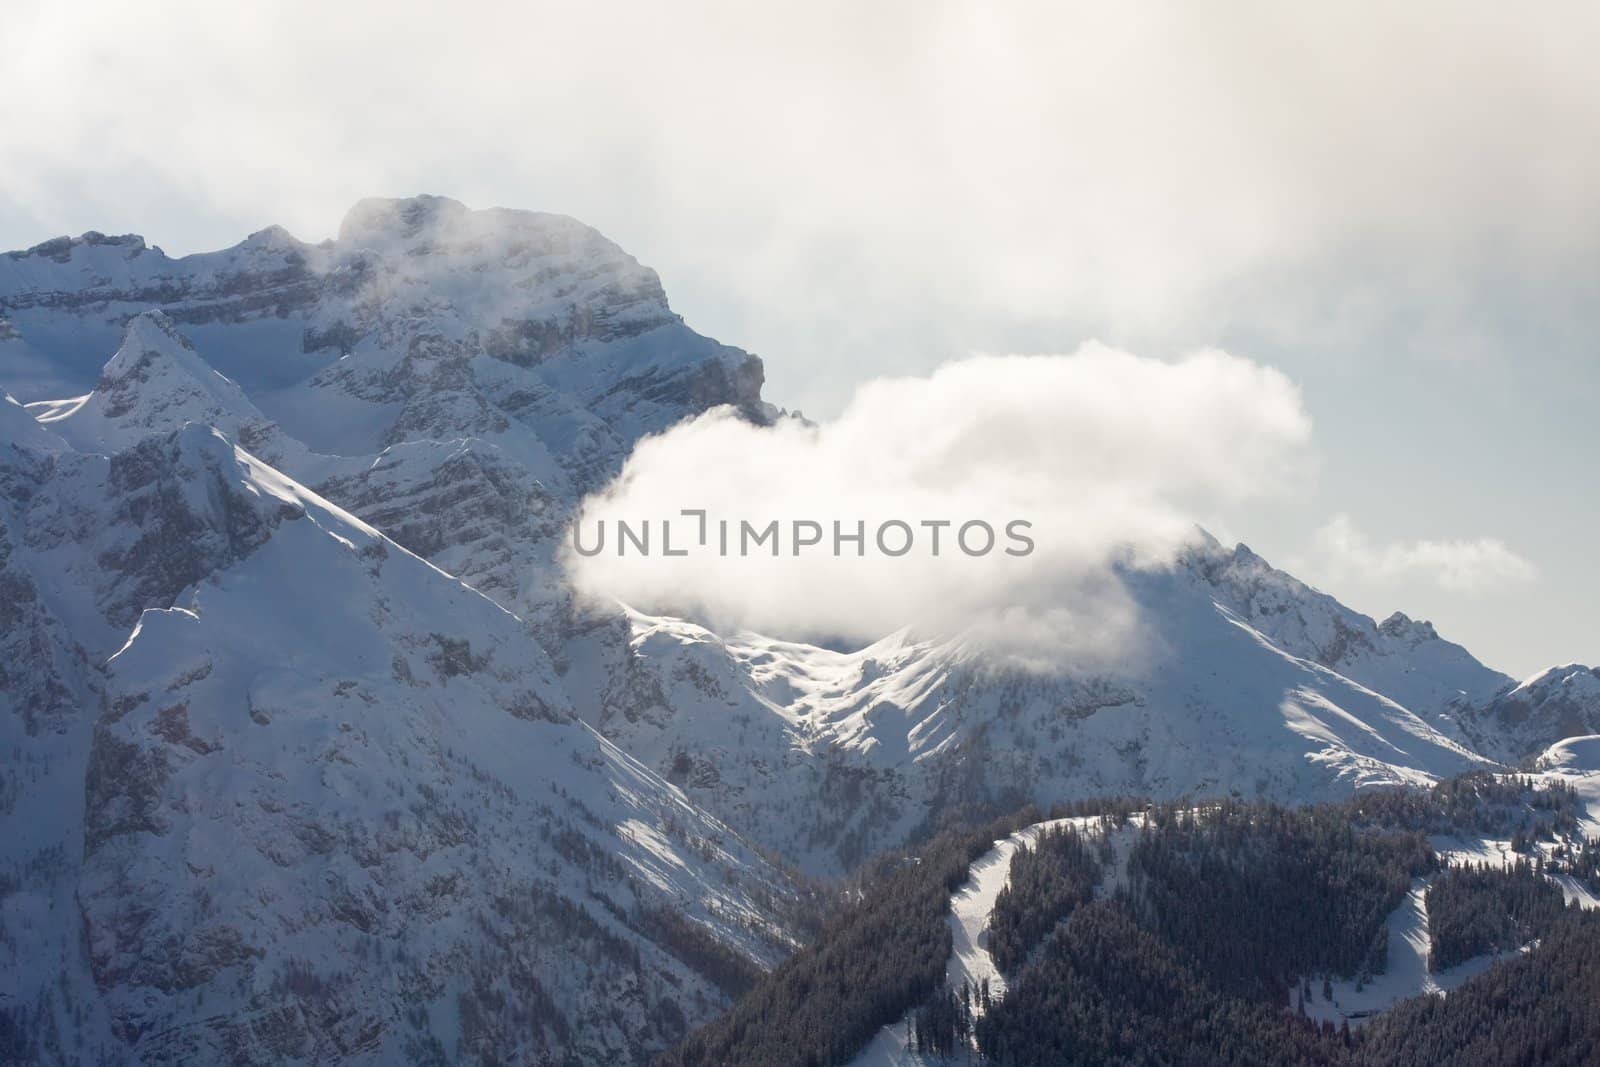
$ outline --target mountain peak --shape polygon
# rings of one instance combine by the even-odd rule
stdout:
[[[404,241],[429,231],[445,227],[472,214],[465,205],[451,198],[428,194],[403,198],[365,198],[356,203],[346,214],[339,228],[338,241],[342,244],[388,243],[396,239]]]
[[[162,310],[149,310],[134,316],[126,326],[121,345],[104,366],[96,386],[96,393],[131,390],[144,385],[143,392],[166,392],[180,383],[188,389],[199,388],[232,401],[248,404],[243,394],[233,382],[209,366],[199,355],[171,318]],[[130,397],[122,396],[113,402],[107,414],[114,415],[133,406]]]
[[[336,244],[346,252],[373,251],[380,254],[414,256],[438,254],[464,262],[520,270],[532,258],[556,256],[590,274],[598,265],[614,276],[621,288],[666,304],[658,276],[594,228],[570,216],[548,212],[502,208],[472,209],[449,197],[425,194],[404,198],[366,198],[354,205],[341,222]]]
[[[136,315],[128,322],[124,330],[122,346],[106,365],[107,371],[111,371],[119,358],[130,352],[182,350],[192,352],[194,347],[178,329],[176,324],[163,310],[153,309]]]
[[[1379,624],[1379,630],[1387,637],[1409,641],[1413,645],[1425,641],[1438,640],[1439,636],[1432,623],[1426,620],[1413,620],[1402,612],[1396,611]]]
[[[1234,564],[1242,566],[1259,566],[1263,568],[1272,569],[1268,563],[1245,543],[1239,541],[1232,550],[1232,557]]]
[[[24,250],[4,253],[6,257],[16,260],[35,258],[51,259],[62,264],[71,260],[75,250],[82,248],[108,247],[121,250],[126,257],[130,258],[144,252],[148,246],[144,238],[136,234],[110,235],[91,230],[75,237],[64,235],[39,243]]]
[[[273,224],[249,234],[242,243],[243,246],[254,249],[263,249],[280,251],[287,250],[297,250],[305,245],[282,225]]]
[[[1558,739],[1600,733],[1600,669],[1580,664],[1570,664],[1551,668],[1510,687],[1483,706],[1473,710],[1468,726],[1479,748],[1509,762],[1535,755]]]
[[[1512,694],[1530,691],[1541,691],[1550,692],[1560,690],[1586,692],[1600,698],[1600,668],[1577,663],[1551,667],[1521,682],[1512,690]]]
[[[109,453],[128,447],[149,434],[174,431],[189,423],[217,427],[242,439],[247,448],[258,449],[266,440],[272,426],[234,382],[211,367],[179,330],[172,318],[158,309],[134,315],[125,328],[121,345],[104,365],[92,394],[54,407],[40,422],[79,449]]]

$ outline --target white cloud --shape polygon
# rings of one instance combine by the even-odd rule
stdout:
[[[1341,513],[1314,533],[1311,553],[1303,566],[1331,583],[1350,582],[1384,582],[1409,579],[1420,579],[1452,593],[1478,594],[1532,580],[1538,574],[1534,565],[1496,538],[1400,541],[1378,544]]]
[[[1112,651],[1137,621],[1107,565],[1117,558],[1156,561],[1190,534],[1189,516],[1282,486],[1295,476],[1311,431],[1297,388],[1279,372],[1215,350],[1166,363],[1091,344],[1071,356],[983,356],[947,364],[925,378],[879,379],[862,386],[839,419],[813,426],[791,421],[761,430],[719,410],[640,443],[610,491],[587,500],[579,527],[585,548],[594,547],[601,519],[612,531],[602,553],[585,559],[569,553],[568,567],[580,589],[654,611],[676,611],[790,637],[877,638],[903,625],[975,631],[1024,657],[1069,649],[1085,657]],[[663,558],[658,522],[651,556],[619,556],[615,522],[672,519],[674,547],[696,549],[686,558]],[[733,537],[729,556],[692,544],[698,522],[679,518],[681,509],[705,509],[712,523],[727,518]],[[740,521],[762,530],[774,518],[781,523],[781,555],[739,555]],[[987,520],[1000,542],[987,556],[966,556],[954,543],[960,524]],[[898,518],[915,534],[911,552],[889,559],[872,542],[874,530]],[[869,532],[865,558],[832,555],[833,522],[849,533],[861,521]],[[794,520],[814,520],[824,533],[823,545],[794,555],[790,537]],[[1024,558],[1005,554],[1008,521],[1026,519],[1035,550]],[[938,556],[924,520],[949,520]],[[896,529],[885,543],[897,552],[906,532]],[[974,527],[970,548],[986,541]]]

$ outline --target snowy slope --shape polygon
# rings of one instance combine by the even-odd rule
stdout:
[[[5,579],[24,615],[4,631],[32,667],[60,666],[42,694],[7,678],[6,743],[19,754],[0,810],[6,1004],[24,1008],[29,1036],[60,1057],[168,1062],[380,1062],[578,1055],[590,1060],[638,1060],[726,1004],[726,994],[698,971],[695,945],[717,945],[758,965],[775,959],[787,942],[773,907],[787,892],[784,880],[719,823],[575,718],[568,696],[524,621],[236,447],[213,428],[193,424],[108,456],[10,449],[5,474]]]
[[[1448,722],[1443,714],[1464,704],[1481,704],[1511,683],[1512,679],[1481,664],[1463,647],[1441,639],[1430,623],[1413,620],[1398,611],[1380,624],[1277,569],[1242,544],[1229,551],[1202,530],[1197,543],[1184,556],[1183,563],[1214,586],[1219,601],[1284,650],[1327,667],[1432,719]]]
[[[1352,1026],[1360,1027],[1373,1017],[1405,999],[1422,995],[1442,996],[1499,961],[1515,956],[1519,950],[1477,956],[1436,972],[1429,965],[1431,947],[1426,900],[1428,881],[1416,878],[1401,905],[1386,920],[1388,953],[1386,970],[1381,974],[1361,981],[1332,978],[1328,981],[1331,997],[1325,996],[1320,983],[1309,978],[1295,984],[1290,993],[1291,1006],[1317,1021],[1328,1021],[1336,1025],[1348,1020]],[[1313,993],[1306,999],[1302,992],[1309,985]]]
[[[56,435],[45,429],[24,406],[8,393],[0,393],[0,446],[5,447],[7,465],[14,465],[22,454],[37,454],[42,456],[68,449],[66,443]]]
[[[1600,734],[1568,738],[1551,746],[1533,761],[1534,767],[1547,776],[1558,779],[1574,789],[1586,807],[1587,818],[1582,827],[1583,836],[1600,838]]]
[[[993,848],[969,865],[967,878],[951,896],[948,920],[952,937],[952,948],[943,982],[951,990],[987,988],[992,996],[1003,997],[1006,983],[988,950],[988,926],[997,898],[1008,882],[1011,861],[1019,846],[1031,845],[1044,830],[1075,821],[1064,819],[1035,824],[994,843]],[[903,1019],[883,1028],[851,1062],[852,1067],[911,1067],[938,1060],[939,1056],[924,1056],[911,1050],[906,1039],[907,1028]],[[975,1056],[958,1054],[958,1059],[974,1060]]]
[[[595,724],[743,832],[820,872],[846,868],[941,811],[972,804],[1000,809],[1111,793],[1171,798],[1238,793],[1292,800],[1327,798],[1367,785],[1428,782],[1487,762],[1422,716],[1339,673],[1284,649],[1228,606],[1207,574],[1182,564],[1124,576],[1150,630],[1141,651],[1113,668],[1077,668],[1069,660],[1047,675],[998,666],[962,638],[922,639],[900,633],[850,655],[746,635],[725,639],[691,623],[635,615],[626,662],[592,670],[600,695]]]
[[[1011,862],[1019,847],[1032,846],[1043,832],[1069,825],[1089,838],[1108,834],[1111,854],[1094,892],[1102,899],[1126,883],[1128,855],[1144,822],[1144,813],[1134,813],[1123,827],[1106,827],[1099,817],[1069,817],[1036,823],[1000,840],[968,867],[968,878],[951,894],[948,920],[953,938],[943,983],[951,990],[985,990],[996,1000],[1004,997],[1008,985],[989,951],[989,926],[999,895],[1009,882]],[[913,1051],[907,1039],[910,1014],[881,1029],[851,1062],[851,1067],[917,1067],[950,1062],[973,1064],[982,1062],[974,1040],[949,1060],[936,1054]],[[976,997],[970,1008],[975,1018],[984,1014],[984,1001]]]

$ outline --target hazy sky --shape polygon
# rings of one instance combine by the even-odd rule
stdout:
[[[770,400],[821,418],[841,413],[859,383],[879,375],[919,373],[973,353],[1065,353],[1092,337],[1147,357],[1172,358],[1210,345],[1282,371],[1301,389],[1315,463],[1293,492],[1236,504],[1208,521],[1366,612],[1427,617],[1494,666],[1523,675],[1555,662],[1600,660],[1600,569],[1594,560],[1600,376],[1600,67],[1593,60],[1600,6],[1441,2],[1321,4],[477,4],[48,4],[11,0],[0,27],[0,247],[23,247],[61,233],[138,231],[173,254],[224,246],[271,222],[320,240],[358,197],[431,191],[469,202],[560,211],[589,221],[660,272],[674,305],[695,328],[765,357]]]

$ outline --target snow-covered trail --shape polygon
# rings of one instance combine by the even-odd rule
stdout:
[[[1428,970],[1430,939],[1426,902],[1427,879],[1415,879],[1405,900],[1387,920],[1389,952],[1386,972],[1372,979],[1358,992],[1353,981],[1334,981],[1332,1003],[1323,997],[1320,979],[1311,979],[1313,996],[1306,1004],[1307,1013],[1316,1020],[1349,1021],[1356,1026],[1403,999],[1423,994],[1444,995],[1499,960],[1516,955],[1519,950],[1475,957],[1438,973]],[[1486,865],[1493,868],[1507,867],[1528,855],[1514,851],[1508,839],[1453,834],[1431,836],[1428,843],[1445,865]],[[1548,875],[1562,890],[1567,903],[1587,908],[1600,907],[1600,899],[1569,874]],[[1537,847],[1550,859],[1556,846],[1551,842],[1540,842]],[[1596,807],[1590,801],[1587,818],[1593,821]],[[1291,990],[1291,1004],[1298,1004],[1300,993]]]
[[[1305,1003],[1306,1012],[1313,1020],[1339,1022],[1348,1019],[1353,1026],[1363,1025],[1367,1020],[1404,999],[1425,994],[1444,995],[1500,960],[1517,954],[1518,950],[1476,957],[1439,972],[1429,971],[1430,937],[1425,897],[1429,881],[1415,878],[1404,901],[1386,920],[1389,935],[1386,973],[1373,977],[1358,992],[1355,981],[1333,980],[1331,1001],[1324,997],[1320,980],[1311,978],[1312,998]],[[1291,1004],[1299,1004],[1300,993],[1291,991]]]
[[[1012,858],[1022,844],[1033,844],[1044,830],[1074,824],[1082,831],[1098,818],[1065,818],[1037,823],[995,842],[993,847],[969,867],[967,880],[953,893],[948,917],[954,947],[947,963],[945,979],[950,988],[958,990],[964,981],[976,990],[987,979],[992,997],[1005,992],[1005,980],[997,968],[988,947],[988,921],[1000,892],[1007,883]],[[977,1062],[973,1049],[954,1057],[924,1056],[908,1049],[905,1017],[884,1028],[852,1062],[852,1067],[914,1067],[922,1064]]]
[[[965,981],[976,991],[987,980],[992,996],[1004,994],[1005,982],[989,950],[988,922],[999,894],[1007,883],[1011,861],[1020,844],[1034,845],[1043,830],[1068,824],[1074,820],[1063,819],[1036,824],[995,843],[994,847],[969,868],[968,879],[952,896],[949,919],[953,940],[953,951],[946,970],[946,981],[951,989],[959,989]]]

